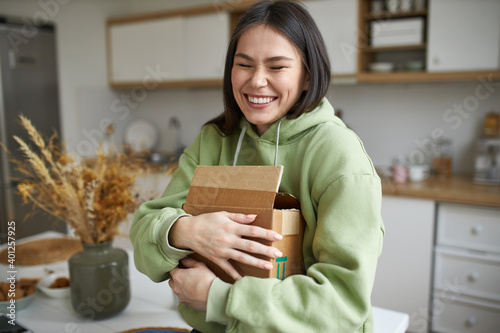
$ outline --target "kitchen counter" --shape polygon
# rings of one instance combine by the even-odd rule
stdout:
[[[381,175],[383,195],[410,197],[416,198],[427,199],[443,202],[476,205],[496,207],[500,207],[500,185],[487,185],[473,184],[472,177],[460,176],[453,176],[449,178],[429,178],[423,181],[415,182],[395,183],[388,176]]]
[[[117,237],[114,242],[114,246],[125,249],[129,255],[130,275],[132,298],[126,309],[121,313],[113,317],[103,320],[89,321],[77,315],[72,308],[70,298],[58,299],[49,298],[39,291],[32,302],[27,308],[16,311],[16,320],[22,325],[32,329],[36,332],[87,332],[98,333],[119,332],[140,327],[169,327],[190,328],[182,318],[177,310],[178,301],[166,282],[158,283],[153,282],[145,275],[137,271],[133,262],[133,249],[129,239],[125,237]],[[374,323],[374,333],[404,333],[408,327],[409,319],[408,314],[377,307],[373,307]],[[48,269],[56,272],[68,270],[67,261],[43,265],[29,266],[17,266],[18,277],[39,277],[45,274]],[[23,241],[60,236],[62,235],[54,232],[46,232],[21,240]],[[0,264],[0,278],[5,281],[9,270],[6,265]]]

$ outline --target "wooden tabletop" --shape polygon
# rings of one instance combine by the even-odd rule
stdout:
[[[449,178],[431,178],[418,182],[395,183],[389,177],[381,175],[383,195],[400,196],[428,199],[444,202],[487,206],[496,207],[500,207],[500,185],[485,184],[485,185],[473,183],[472,177],[462,176],[453,176]]]

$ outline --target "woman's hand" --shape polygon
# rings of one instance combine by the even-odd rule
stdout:
[[[171,278],[168,282],[173,291],[179,298],[179,302],[183,303],[198,311],[206,311],[208,296],[211,285],[216,276],[203,263],[187,257],[181,260],[181,264],[186,268],[175,268],[170,271]]]
[[[216,212],[181,218],[172,226],[169,235],[169,241],[174,247],[190,249],[212,261],[219,266],[235,280],[241,279],[240,275],[229,262],[229,258],[258,268],[272,270],[272,264],[247,253],[257,254],[272,258],[281,257],[282,253],[275,248],[264,245],[256,241],[243,238],[248,237],[257,238],[269,241],[277,241],[282,239],[281,235],[271,230],[255,226],[247,225],[255,220],[256,215],[250,215],[222,212]]]

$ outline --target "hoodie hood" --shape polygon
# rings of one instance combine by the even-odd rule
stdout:
[[[318,107],[311,111],[305,113],[296,119],[287,119],[285,116],[273,123],[269,129],[260,136],[257,133],[254,126],[243,117],[239,125],[241,129],[233,161],[233,166],[237,164],[239,154],[245,134],[256,140],[275,145],[274,160],[274,165],[277,165],[279,149],[279,145],[285,144],[300,137],[316,126],[328,122],[333,122],[344,127],[346,127],[339,118],[335,116],[333,108],[327,99],[323,98]]]
[[[276,143],[278,136],[280,145],[294,139],[314,127],[322,123],[328,122],[332,122],[345,127],[341,120],[335,116],[333,108],[327,99],[323,98],[319,105],[314,109],[312,111],[306,112],[296,119],[287,119],[286,115],[279,120],[272,124],[270,128],[260,136],[257,133],[254,126],[243,117],[240,121],[239,127],[246,130],[246,134],[255,139],[260,140],[267,141],[271,143]]]

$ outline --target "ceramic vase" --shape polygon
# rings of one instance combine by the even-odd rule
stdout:
[[[94,320],[107,318],[115,315],[121,312],[129,303],[131,294],[130,291],[128,257],[127,253],[121,249],[112,247],[111,242],[94,244],[82,244],[84,250],[72,256],[69,261],[71,300],[74,311],[87,319]]]

